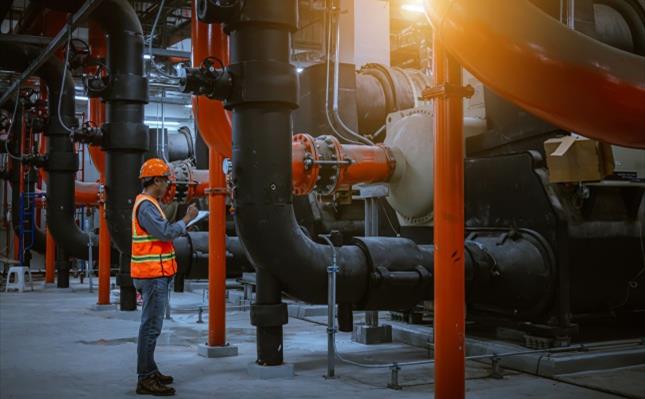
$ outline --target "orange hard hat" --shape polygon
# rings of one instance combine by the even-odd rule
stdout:
[[[151,158],[144,162],[140,170],[139,179],[149,178],[154,177],[169,177],[171,174],[170,169],[166,162],[158,158]]]

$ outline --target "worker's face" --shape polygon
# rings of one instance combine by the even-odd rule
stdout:
[[[156,178],[155,178],[159,191],[158,191],[160,196],[166,195],[165,194],[170,184],[170,179],[167,177],[158,177]]]

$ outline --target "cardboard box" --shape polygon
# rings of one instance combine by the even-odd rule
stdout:
[[[545,141],[544,146],[547,159],[547,164],[549,171],[549,181],[553,183],[570,182],[598,181],[613,173],[614,167],[613,155],[611,146],[597,141],[581,137],[566,136],[561,138],[556,138]]]

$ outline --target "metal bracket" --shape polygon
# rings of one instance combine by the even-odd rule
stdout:
[[[424,89],[421,96],[421,100],[430,100],[436,98],[447,98],[452,97],[469,98],[474,95],[474,88],[470,85],[462,86],[448,83],[445,83],[440,85]]]
[[[490,377],[497,379],[504,379],[503,370],[500,363],[501,362],[501,358],[497,356],[493,356],[491,359],[491,372]]]
[[[390,367],[391,374],[390,377],[390,381],[387,386],[388,388],[396,390],[400,390],[403,388],[402,387],[399,383],[399,372],[401,369],[396,362]]]
[[[213,188],[208,188],[204,190],[205,193],[210,196],[219,195],[228,195],[229,193],[228,189],[225,187],[217,187]]]

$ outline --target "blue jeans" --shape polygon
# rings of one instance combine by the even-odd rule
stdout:
[[[143,301],[142,315],[137,344],[137,372],[140,380],[148,377],[159,370],[154,359],[154,355],[157,339],[161,333],[166,306],[168,298],[168,291],[172,278],[166,277],[149,279],[133,279],[135,288],[142,293]]]

